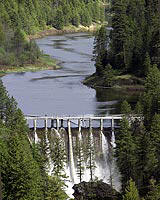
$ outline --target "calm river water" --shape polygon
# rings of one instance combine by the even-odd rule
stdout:
[[[19,106],[25,114],[42,115],[84,115],[88,114],[95,115],[105,115],[111,113],[118,113],[117,102],[121,99],[127,96],[122,95],[121,91],[115,91],[108,89],[92,89],[82,84],[83,78],[95,72],[94,62],[91,61],[92,55],[94,37],[87,33],[78,33],[74,34],[69,34],[57,36],[49,36],[35,41],[43,52],[50,55],[54,58],[60,61],[62,68],[58,70],[48,70],[35,72],[15,73],[6,75],[2,79],[10,95],[14,97],[18,103]]]

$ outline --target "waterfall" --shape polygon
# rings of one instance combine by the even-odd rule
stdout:
[[[91,128],[89,130],[85,129],[78,128],[78,130],[73,128],[71,131],[71,122],[72,121],[68,120],[68,136],[66,131],[63,127],[58,130],[54,128],[51,128],[51,135],[49,131],[44,131],[44,139],[46,144],[47,152],[49,163],[46,167],[49,175],[52,175],[54,166],[53,162],[50,155],[54,144],[54,137],[60,138],[64,145],[68,160],[69,161],[64,163],[64,167],[65,173],[67,177],[65,180],[66,187],[65,190],[67,194],[70,198],[74,198],[72,194],[73,194],[74,190],[72,189],[73,185],[78,183],[81,181],[79,180],[89,182],[91,179],[91,173],[93,179],[103,180],[103,182],[107,183],[111,183],[116,189],[120,189],[119,173],[117,170],[114,159],[111,159],[112,154],[107,138],[102,130],[97,131]],[[114,131],[112,131],[111,144],[111,148],[115,147],[115,136]],[[83,172],[80,179],[78,165],[80,161],[83,169]],[[35,133],[35,143],[40,142],[40,137],[39,139],[37,133]],[[77,144],[79,149],[79,157],[77,153],[76,154]],[[88,168],[90,164],[96,166],[92,168]]]
[[[117,147],[116,146],[115,141],[115,133],[113,129],[112,132],[112,136],[111,143],[113,148]]]
[[[34,138],[35,142],[36,145],[39,141],[39,139],[37,133],[35,131],[34,135],[35,133],[34,137],[36,138]]]
[[[108,153],[109,151],[108,142],[103,132],[101,130],[102,142],[102,153],[103,157],[104,161],[103,159],[102,170],[102,178],[104,182],[108,183],[109,174],[110,174],[109,170],[108,161]]]
[[[72,182],[73,183],[75,183],[75,175],[76,177],[75,168],[74,162],[73,149],[72,140],[71,125],[69,119],[68,122],[68,132],[69,146],[69,158],[70,170],[70,174]]]

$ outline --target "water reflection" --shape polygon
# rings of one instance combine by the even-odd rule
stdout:
[[[94,39],[92,35],[84,33],[76,33],[74,34],[70,34],[54,36],[50,36],[36,40],[37,43],[43,52],[50,55],[58,60],[63,69],[55,70],[48,70],[36,72],[16,73],[7,75],[2,78],[5,85],[10,95],[14,96],[18,103],[18,105],[23,111],[26,114],[45,115],[43,114],[52,115],[104,115],[112,113],[118,113],[118,102],[127,97],[129,102],[133,102],[137,95],[131,96],[128,93],[123,95],[123,91],[117,91],[110,89],[97,88],[96,90],[81,84],[85,77],[95,72],[94,62],[91,61]]]

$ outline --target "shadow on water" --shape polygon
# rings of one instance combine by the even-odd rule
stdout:
[[[33,78],[29,81],[35,81],[42,80],[53,79],[60,78],[73,77],[85,76],[87,75],[65,75],[61,76],[48,76],[37,78]]]
[[[130,106],[134,106],[136,103],[140,94],[140,92],[136,91],[128,91],[121,89],[107,89],[97,88],[96,91],[96,101],[101,103],[97,104],[99,103],[96,104],[97,108],[96,110],[101,112],[98,112],[98,114],[107,115],[109,110],[111,114],[119,114],[120,112],[120,105],[122,101],[126,100],[132,105]],[[103,103],[105,104],[102,104]]]

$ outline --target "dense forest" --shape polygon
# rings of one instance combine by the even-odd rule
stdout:
[[[160,199],[160,151],[159,153],[160,142],[160,70],[160,1],[156,0],[113,0],[111,3],[111,15],[112,19],[110,32],[106,26],[102,26],[96,35],[94,45],[93,58],[95,61],[96,72],[85,82],[93,86],[96,86],[96,81],[98,86],[104,86],[111,87],[118,83],[118,79],[121,77],[132,79],[131,84],[133,84],[133,78],[140,81],[144,86],[144,93],[140,97],[135,107],[131,109],[131,107],[125,100],[121,106],[121,113],[125,115],[120,124],[120,129],[116,135],[116,142],[115,155],[118,167],[121,174],[122,190],[123,200],[137,200],[139,199],[156,200]],[[137,119],[133,120],[131,115],[138,115]]]
[[[104,21],[105,18],[104,13],[105,5],[104,7],[105,0],[104,2],[97,0],[39,0],[21,0],[23,1],[15,0],[0,1],[0,19],[4,25],[6,25],[14,29],[18,27],[22,30],[29,34],[33,34],[38,30],[42,30],[46,28],[46,26],[52,26],[58,29],[62,29],[64,25],[68,25],[71,24],[77,26],[80,24],[87,26],[91,25],[92,22]]]
[[[102,23],[105,19],[105,8],[106,6],[105,1],[93,0],[88,1],[84,0],[21,0],[23,1],[15,0],[8,0],[4,1],[0,1],[0,66],[5,70],[4,66],[23,66],[26,64],[33,64],[37,62],[41,55],[39,49],[33,41],[27,41],[27,35],[35,33],[53,27],[57,29],[63,29],[64,26],[74,25],[75,26],[83,25],[84,26],[89,26],[94,23]]]
[[[116,82],[116,76],[130,74],[134,76],[142,78],[146,76],[149,70],[153,65],[157,65],[160,69],[160,2],[157,0],[114,0],[110,2],[112,3],[110,11],[112,16],[111,29],[110,34],[104,25],[98,32],[95,38],[94,53],[93,59],[95,60],[96,72],[95,77],[101,77],[103,80],[102,84],[106,86],[113,86]]]
[[[102,80],[105,86],[112,86],[117,76],[129,74],[144,79],[144,92],[133,109],[125,100],[121,106],[121,113],[125,115],[120,124],[120,128],[116,133],[116,139],[115,156],[118,168],[121,174],[122,191],[122,200],[160,200],[160,93],[160,4],[159,0],[112,0],[111,11],[112,20],[110,33],[104,25],[97,33],[95,37],[94,52],[93,50],[96,69],[95,75],[97,79]],[[63,147],[62,142],[57,138],[49,144],[53,147],[49,154],[45,136],[42,138],[40,143],[31,145],[31,140],[28,136],[29,130],[22,112],[18,109],[14,98],[9,96],[1,81],[0,82],[0,199],[9,200],[64,200],[68,198],[64,190],[65,185],[64,183],[65,175],[63,162],[66,158]],[[11,65],[22,66],[27,63],[34,63],[40,57],[41,53],[35,43],[26,39],[26,34],[33,34],[37,31],[43,30],[48,26],[60,29],[67,25],[71,24],[77,26],[80,24],[87,26],[94,22],[105,21],[104,10],[105,1],[89,0],[13,0],[0,1],[0,66]],[[49,157],[51,158],[54,165],[50,175],[48,175]],[[136,120],[132,120],[132,115],[138,116]],[[57,154],[60,159],[57,159]]]
[[[124,117],[120,124],[121,128],[116,135],[116,141],[115,156],[117,161],[117,165],[121,173],[122,191],[125,195],[125,199],[141,199],[142,197],[147,200],[156,200],[160,199],[160,146],[160,106],[160,72],[157,66],[153,66],[150,70],[145,80],[145,90],[143,95],[139,99],[134,109],[131,109],[131,106],[125,100],[121,105],[121,111],[124,115]],[[139,117],[134,121],[131,116],[135,115],[136,113]],[[133,197],[136,195],[136,198]]]
[[[29,130],[28,126],[20,109],[17,108],[17,104],[13,97],[9,97],[9,96],[0,80],[0,199],[9,200],[44,200],[51,199],[60,200],[67,199],[67,196],[63,190],[65,185],[63,180],[65,176],[63,174],[64,168],[63,161],[65,158],[65,154],[64,154],[60,139],[58,138],[50,143],[50,145],[54,143],[54,148],[52,148],[52,152],[48,156],[48,148],[46,144],[46,139],[44,133],[40,143],[34,144],[28,136]],[[49,177],[48,172],[49,161],[48,158],[50,156],[54,164],[53,170],[51,167],[51,174]],[[57,155],[59,155],[58,160]]]

